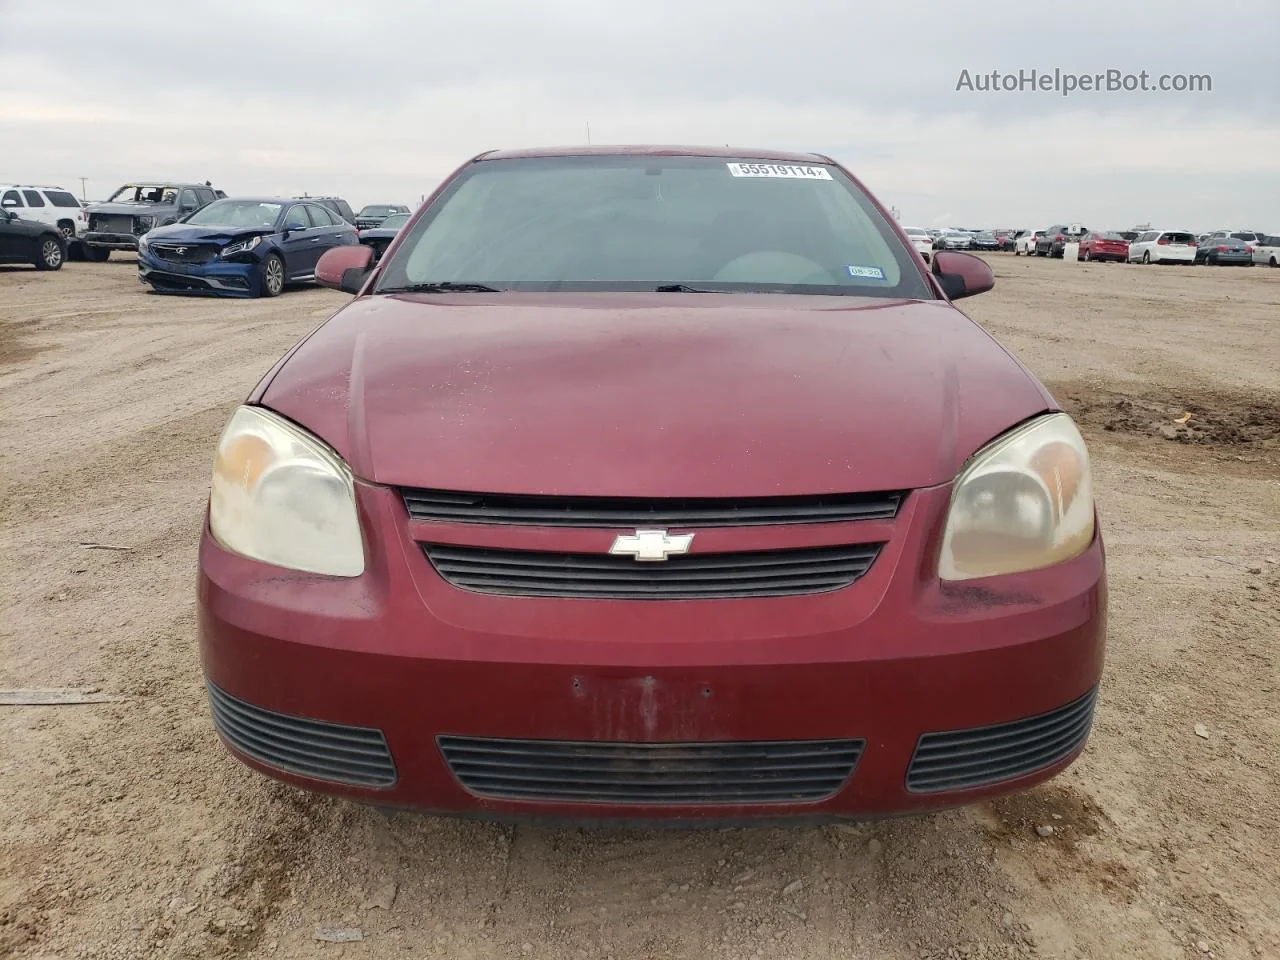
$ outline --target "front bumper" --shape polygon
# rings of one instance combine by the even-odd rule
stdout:
[[[944,587],[930,573],[950,486],[911,493],[894,521],[704,531],[709,548],[761,549],[762,538],[884,539],[871,570],[846,589],[806,596],[727,600],[637,601],[500,597],[471,593],[447,584],[430,565],[417,541],[468,542],[547,533],[412,521],[394,490],[357,484],[368,569],[359,579],[335,579],[269,567],[223,550],[205,529],[200,552],[199,616],[202,659],[223,741],[247,765],[299,786],[383,805],[457,814],[730,822],[755,818],[879,816],[955,805],[1029,786],[1062,770],[1084,747],[1103,663],[1106,589],[1101,540],[1080,557],[1050,569]],[[581,540],[610,540],[615,531],[555,531]],[[921,768],[931,751],[944,770]]]
[[[207,263],[179,263],[161,259],[148,252],[138,254],[138,279],[161,292],[201,293],[211,295],[248,297],[257,295],[260,284],[259,264],[255,261],[211,261]]]
[[[84,243],[91,246],[115,250],[138,250],[138,237],[129,234],[94,232],[86,232],[78,238]]]

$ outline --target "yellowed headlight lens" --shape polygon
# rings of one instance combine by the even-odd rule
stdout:
[[[1084,442],[1070,417],[1056,413],[1014,430],[975,455],[956,481],[939,559],[939,576],[946,581],[999,575],[1044,567],[1077,556],[1091,544],[1094,531],[1094,509],[1090,468]]]
[[[211,534],[226,548],[250,558],[288,568],[327,575],[353,577],[363,574],[365,559],[351,472],[335,452],[294,424],[262,408],[245,406],[236,411],[219,441],[211,485],[209,519]]]

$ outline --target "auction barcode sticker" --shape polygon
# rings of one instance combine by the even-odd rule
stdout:
[[[726,166],[733,177],[759,177],[793,179],[833,180],[826,167],[785,164],[727,162]]]

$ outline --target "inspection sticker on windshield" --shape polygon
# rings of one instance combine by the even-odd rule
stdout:
[[[761,177],[790,179],[833,180],[830,174],[825,167],[784,164],[727,162],[726,166],[733,177]]]
[[[885,276],[883,270],[876,266],[846,265],[846,269],[850,277],[862,279],[884,280]]]

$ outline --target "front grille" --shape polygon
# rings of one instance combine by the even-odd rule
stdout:
[[[1010,780],[1049,766],[1065,758],[1084,743],[1090,730],[1097,692],[1095,688],[1072,703],[1047,713],[1016,721],[975,729],[925,734],[919,740],[908,770],[907,787],[910,792],[922,793],[973,788]]]
[[[626,804],[741,804],[815,802],[831,797],[850,779],[864,747],[864,740],[660,743],[574,742],[440,736],[437,743],[451,771],[468,791],[483,797],[518,800]]]
[[[154,255],[164,260],[176,262],[204,264],[216,259],[218,248],[212,245],[196,245],[172,243],[163,243],[151,242],[150,248]]]
[[[134,233],[134,217],[127,215],[91,214],[89,220],[89,230],[95,232],[124,234],[128,235]]]
[[[384,788],[396,783],[396,771],[382,732],[376,729],[343,725],[301,718],[266,710],[231,696],[210,683],[208,687],[211,710],[216,730],[232,747],[262,764],[305,777],[357,786]]]
[[[410,515],[415,520],[572,527],[695,527],[814,523],[894,518],[905,494],[894,492],[721,499],[703,498],[611,498],[509,494],[485,494],[408,488],[400,490]]]
[[[788,550],[673,556],[663,562],[639,562],[627,555],[557,553],[433,544],[423,544],[424,552],[439,574],[453,585],[475,592],[511,596],[654,600],[784,596],[819,593],[848,586],[869,569],[882,544],[861,544]]]

